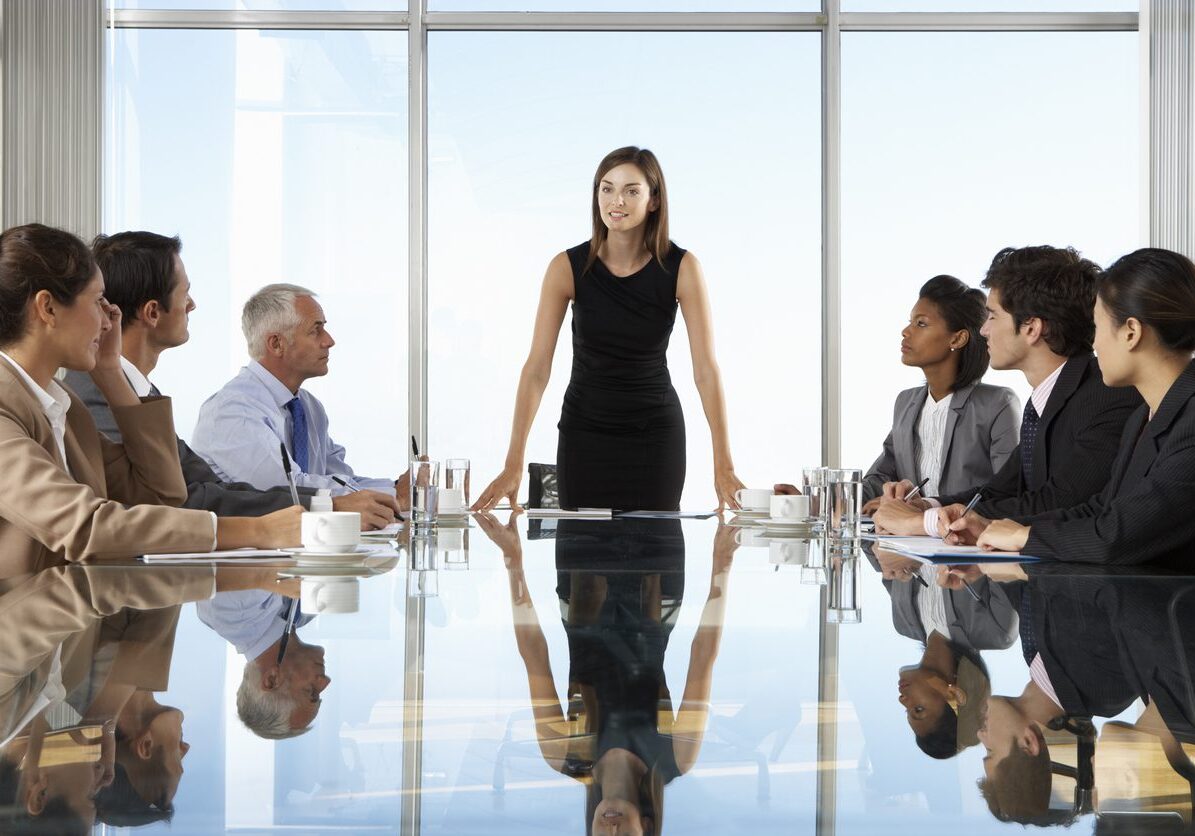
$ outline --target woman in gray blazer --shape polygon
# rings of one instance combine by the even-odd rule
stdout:
[[[979,383],[989,364],[988,344],[978,333],[987,316],[984,292],[971,288],[955,277],[940,274],[923,285],[906,327],[902,330],[901,355],[903,364],[921,369],[926,381],[923,385],[900,392],[895,401],[893,426],[884,443],[883,452],[872,465],[864,480],[864,511],[870,513],[882,495],[884,482],[906,479],[916,484],[928,478],[923,495],[935,496],[987,483],[1015,450],[1019,441],[1020,403],[1011,389]]]

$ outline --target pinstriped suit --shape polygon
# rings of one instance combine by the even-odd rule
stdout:
[[[1066,361],[1039,421],[1034,447],[1032,479],[1027,483],[1022,472],[1019,447],[1007,461],[990,483],[940,498],[943,504],[966,502],[981,488],[985,497],[975,509],[988,519],[1015,518],[1073,506],[1097,494],[1106,484],[1119,448],[1119,442],[1126,420],[1143,401],[1134,388],[1113,389],[1104,385],[1096,358],[1088,351]]]
[[[1195,547],[1195,361],[1172,384],[1152,421],[1144,404],[1132,416],[1123,430],[1118,456],[1103,491],[1081,504],[1043,514],[1023,517],[1017,520],[1032,527],[1024,553],[1067,561],[1119,564],[1141,563],[1181,548]]]

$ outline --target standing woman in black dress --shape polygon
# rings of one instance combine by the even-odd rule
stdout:
[[[679,304],[688,331],[694,375],[712,437],[716,493],[720,506],[738,507],[733,494],[743,486],[733,470],[720,374],[714,355],[710,307],[702,271],[696,257],[669,240],[666,187],[658,161],[649,150],[626,146],[609,153],[599,165],[593,182],[592,240],[558,254],[549,264],[542,289],[530,352],[520,376],[510,442],[503,472],[478,497],[474,510],[491,508],[505,497],[516,508],[528,435],[549,378],[556,343],[566,310],[572,302],[573,364],[559,423],[557,470],[561,508],[589,507],[628,510],[678,510],[685,477],[685,428],[681,406],[667,370],[666,353]]]

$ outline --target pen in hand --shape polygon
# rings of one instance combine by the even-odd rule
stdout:
[[[960,518],[964,517],[975,508],[981,499],[982,495],[982,491],[977,491],[970,501],[966,505]],[[970,586],[965,579],[962,579],[963,586],[973,599],[982,606],[986,606],[975,591]]]
[[[339,477],[332,475],[331,477],[335,482],[344,487],[351,492],[359,492],[360,489],[352,485]]]
[[[929,480],[928,476],[917,485],[904,497],[904,501],[907,503],[916,497],[923,489]]]
[[[420,455],[419,449],[416,438],[413,433],[411,436],[411,445],[413,453],[415,458],[418,459]]]
[[[284,444],[280,442],[280,450],[283,465],[290,491],[293,504],[297,505],[301,505],[292,469],[290,459]]]

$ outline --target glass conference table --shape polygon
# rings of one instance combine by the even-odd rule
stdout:
[[[837,561],[822,541],[774,537],[705,520],[530,520],[500,515],[402,545],[395,559],[373,558],[354,574],[307,570],[305,594],[314,605],[320,583],[339,585],[323,605],[348,612],[301,613],[287,659],[289,683],[316,683],[295,709],[305,733],[279,741],[254,735],[237,716],[245,659],[210,623],[240,612],[240,638],[255,634],[254,654],[282,631],[296,580],[277,581],[286,564],[70,566],[4,582],[0,605],[0,712],[9,766],[0,778],[0,807],[20,821],[28,786],[14,788],[13,766],[39,737],[48,793],[82,833],[91,830],[91,789],[106,780],[94,763],[106,716],[122,711],[113,786],[99,793],[95,832],[248,833],[556,834],[636,831],[629,817],[606,816],[626,796],[649,820],[647,833],[976,834],[1021,831],[1016,817],[1070,825],[1070,832],[1185,832],[1191,819],[1190,764],[1183,741],[1194,740],[1195,696],[1187,663],[1195,636],[1195,579],[1158,567],[1110,574],[1086,567],[1030,565],[1026,579],[971,578],[972,594],[918,581],[934,574],[870,549]],[[1021,648],[1019,618],[1030,618],[1057,692],[1077,710],[1043,736],[1052,768],[1043,787],[1009,790],[990,806],[982,792],[989,695],[1020,697],[1032,679]],[[35,703],[56,664],[75,714]],[[1142,718],[1147,693],[1162,719]]]

